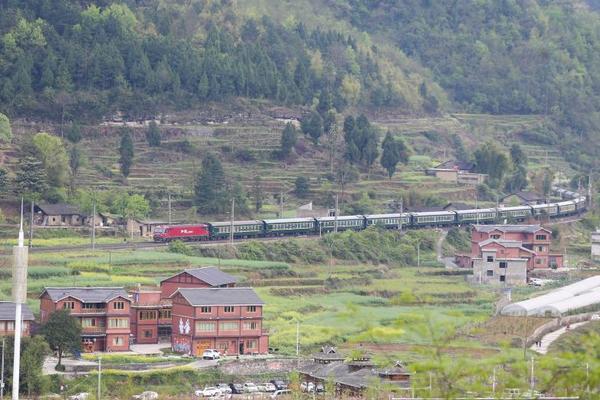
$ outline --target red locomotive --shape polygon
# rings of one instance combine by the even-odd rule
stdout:
[[[167,242],[175,240],[209,240],[210,236],[209,226],[205,224],[196,224],[194,225],[183,225],[159,226],[155,228],[153,238],[155,242]]]

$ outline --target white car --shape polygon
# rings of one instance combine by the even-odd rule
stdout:
[[[76,394],[68,397],[69,400],[87,400],[89,397],[89,393],[85,392],[81,392],[81,393]]]
[[[244,382],[243,388],[245,393],[257,393],[259,392],[259,388],[255,384],[250,382],[246,382],[245,384]]]
[[[222,383],[217,385],[217,390],[218,388],[221,392],[221,393],[225,395],[233,393],[232,392],[232,390],[228,384],[227,384]]]
[[[258,385],[260,389],[262,386],[262,390],[260,391],[269,392],[267,393],[275,392],[277,389],[273,383],[268,382],[263,384]]]
[[[315,391],[315,386],[313,382],[302,382],[300,386],[301,391],[311,393]]]
[[[278,390],[272,393],[270,396],[273,399],[275,399],[279,397],[291,396],[291,390],[287,389],[281,389],[283,390]]]
[[[591,321],[596,321],[600,320],[600,314],[593,314],[590,318]]]
[[[214,349],[206,349],[203,353],[202,358],[205,359],[210,359],[212,360],[219,359],[221,355],[220,356],[220,352]]]
[[[219,396],[223,393],[216,387],[205,387],[204,389],[195,391],[195,395],[199,397],[210,397]]]
[[[145,391],[140,394],[136,395],[133,396],[134,399],[139,400],[157,400],[159,396],[157,392],[151,391]]]

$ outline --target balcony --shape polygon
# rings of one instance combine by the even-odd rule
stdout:
[[[89,334],[105,334],[106,332],[106,328],[104,327],[96,326],[92,326],[90,327],[83,327],[81,333],[82,331],[82,335]]]
[[[106,308],[81,308],[77,310],[71,310],[71,314],[74,315],[105,315],[106,313]]]

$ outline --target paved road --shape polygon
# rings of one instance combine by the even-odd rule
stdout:
[[[555,341],[567,331],[566,327],[562,327],[545,335],[541,340],[541,345],[536,347],[536,344],[532,345],[530,349],[538,353],[543,354],[547,354],[549,348],[551,344]],[[575,323],[570,326],[570,329],[574,329],[585,324],[590,321],[582,321],[584,322]]]

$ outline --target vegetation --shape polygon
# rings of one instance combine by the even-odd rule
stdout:
[[[124,128],[121,134],[121,139],[119,149],[120,158],[119,160],[121,172],[126,179],[129,175],[132,164],[133,166],[134,151],[134,147],[130,132]]]
[[[48,391],[49,381],[48,377],[44,375],[42,370],[45,357],[51,353],[50,349],[43,337],[39,336],[22,338],[21,347],[20,382],[20,392],[25,394],[29,397],[43,394]],[[13,363],[14,341],[11,337],[7,337],[5,343],[6,347],[4,350],[4,367],[5,375],[3,376],[6,387],[3,389],[5,394],[12,387],[7,383],[11,382],[13,373]]]
[[[50,315],[41,328],[41,332],[50,347],[56,351],[58,357],[58,361],[56,367],[57,370],[65,370],[62,364],[62,358],[65,352],[75,352],[80,350],[81,342],[81,326],[75,317],[71,317],[69,310],[58,310]]]

